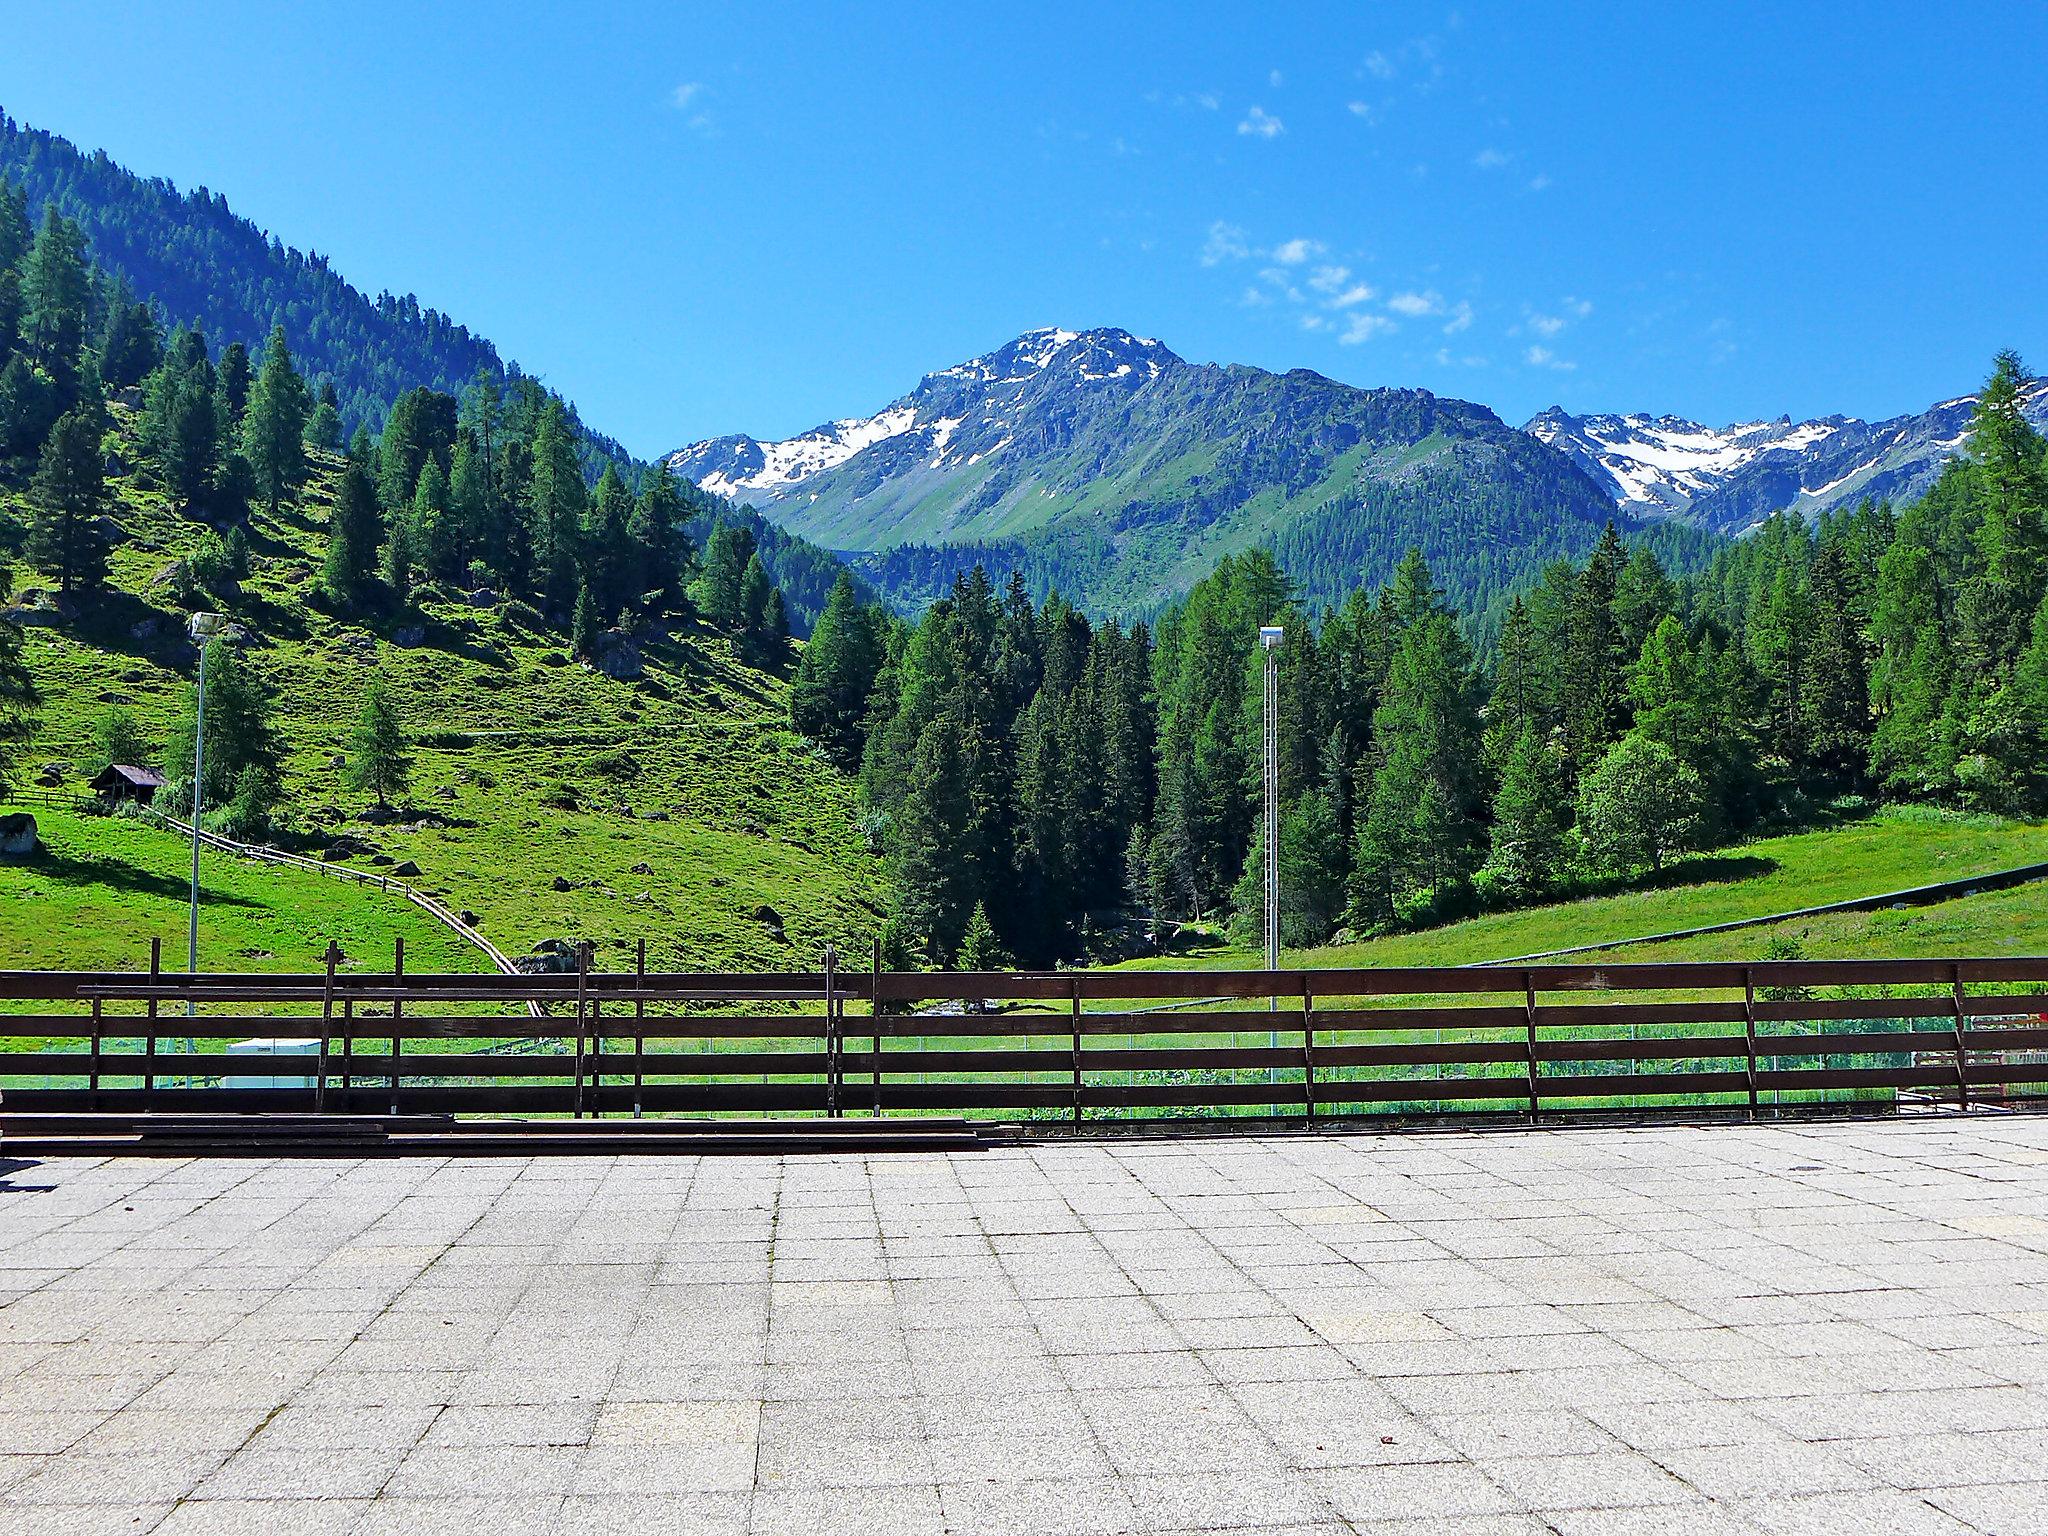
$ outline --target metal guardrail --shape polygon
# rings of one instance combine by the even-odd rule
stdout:
[[[1252,1116],[1321,1122],[1371,1117],[1504,1116],[1535,1121],[1601,1112],[1723,1111],[1752,1115],[1829,1108],[1889,1109],[1909,1100],[1959,1105],[2048,1103],[2048,959],[2022,958],[1241,971],[1099,971],[932,974],[839,969],[794,973],[601,973],[544,975],[341,974],[333,947],[320,974],[0,972],[0,1002],[24,1009],[0,1024],[26,1046],[0,1054],[10,1112],[291,1110],[343,1114],[882,1116],[964,1114],[1080,1124],[1164,1116]],[[160,1038],[232,1039],[317,1037],[318,1057],[279,1057],[273,1070],[310,1079],[304,1088],[167,1085]],[[1169,1016],[1141,1005],[1178,996],[1278,1007],[1205,1005]],[[560,1037],[556,1053],[504,1054],[504,1042]],[[259,1075],[264,1060],[240,1054],[220,1074]],[[913,1013],[930,1001],[998,1012]]]

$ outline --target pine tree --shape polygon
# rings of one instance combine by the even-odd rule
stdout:
[[[323,585],[335,602],[352,602],[360,593],[375,565],[380,539],[379,518],[375,491],[363,468],[352,459],[344,467],[329,524],[327,553],[323,570]]]
[[[1373,719],[1380,759],[1353,863],[1352,894],[1354,914],[1361,926],[1382,929],[1394,920],[1401,902],[1426,898],[1439,909],[1457,899],[1479,859],[1483,805],[1478,724],[1468,650],[1447,613],[1433,612],[1413,622],[1401,635],[1387,679],[1385,697]]]
[[[740,624],[750,646],[757,641],[761,634],[769,597],[775,588],[757,549],[749,558],[743,571],[740,587]]]
[[[155,316],[147,304],[124,299],[111,309],[99,346],[98,366],[102,382],[109,391],[139,385],[162,361],[162,343]]]
[[[1613,607],[1626,554],[1614,524],[1609,522],[1573,589],[1563,619],[1562,671],[1565,737],[1569,766],[1574,776],[1583,775],[1627,726],[1626,669],[1634,653],[1626,649]]]
[[[342,426],[337,393],[331,380],[324,380],[320,387],[317,402],[308,416],[303,434],[306,448],[335,453],[340,448],[342,440]]]
[[[1868,775],[1870,750],[1870,712],[1864,643],[1857,627],[1854,579],[1839,538],[1821,539],[1811,568],[1805,687],[1800,701],[1802,733],[1812,762],[1826,785],[1843,790],[1861,789]]]
[[[1496,889],[1518,900],[1542,893],[1556,884],[1565,866],[1564,841],[1570,814],[1562,764],[1531,729],[1525,729],[1505,758],[1493,805],[1490,855],[1483,872]]]
[[[42,224],[21,268],[22,316],[19,333],[28,357],[55,385],[60,408],[68,408],[77,398],[91,292],[83,231],[47,202]]]
[[[349,739],[348,784],[353,788],[375,794],[379,808],[386,807],[392,797],[401,797],[409,790],[414,762],[395,701],[381,672],[373,676],[367,688],[362,713]]]
[[[1519,595],[1511,599],[1497,643],[1491,696],[1486,710],[1485,749],[1487,761],[1498,770],[1526,733],[1545,734],[1547,727],[1541,661],[1535,629],[1527,606]]]
[[[81,407],[59,419],[46,443],[30,491],[32,517],[27,548],[28,557],[38,570],[57,579],[63,594],[95,590],[104,584],[107,573],[107,540],[98,523],[107,505],[99,427],[92,413]]]
[[[690,558],[690,540],[684,528],[685,513],[677,483],[665,460],[659,460],[643,480],[641,490],[634,504],[628,531],[638,554],[634,592],[657,594],[658,610],[673,609],[681,599],[684,569]]]
[[[789,696],[792,725],[820,746],[835,764],[846,770],[857,766],[864,741],[869,700],[884,659],[879,619],[859,602],[850,574],[843,571],[835,581],[825,607],[800,658]]]
[[[997,938],[984,903],[976,902],[962,936],[955,968],[965,972],[988,972],[1008,969],[1010,958]]]
[[[253,372],[247,348],[239,341],[233,341],[223,350],[217,370],[217,390],[226,419],[225,425],[229,435],[239,433],[244,424],[253,381]]]
[[[386,538],[382,554],[382,576],[393,600],[401,606],[410,602],[414,576],[418,566],[418,552],[421,541],[420,529],[410,508],[400,508],[386,519]]]
[[[416,543],[414,557],[432,579],[451,582],[459,580],[467,562],[464,519],[452,508],[449,481],[437,461],[430,458],[422,467],[412,503],[410,520]]]
[[[590,502],[589,521],[582,534],[587,579],[604,623],[614,623],[627,603],[637,603],[645,590],[642,584],[643,561],[629,530],[633,502],[615,463],[606,465]]]
[[[2048,583],[2048,449],[2022,412],[2022,393],[2030,380],[2017,353],[2000,352],[1973,414],[1969,447],[1975,496],[1973,539],[1976,565],[1960,597],[1961,644],[1972,669],[1971,676],[1989,686],[2007,670],[2026,643],[2030,619]]]
[[[571,633],[574,655],[588,662],[595,659],[600,643],[603,626],[599,616],[597,602],[588,583],[584,582],[579,588],[572,619]]]
[[[746,619],[743,586],[744,575],[755,554],[754,535],[745,526],[720,520],[714,527],[709,538],[703,569],[693,595],[696,606],[710,623],[730,631],[743,630]]]
[[[530,542],[542,594],[555,613],[577,600],[580,580],[579,535],[587,493],[576,457],[574,435],[561,404],[551,401],[543,411],[532,447],[532,468],[528,489]]]
[[[26,353],[18,351],[0,370],[0,457],[32,460],[62,410],[56,386],[30,363]]]
[[[207,359],[204,338],[193,332],[175,332],[163,361],[146,382],[141,438],[173,498],[186,509],[209,502],[215,489],[221,462],[221,412],[216,396],[215,372]]]
[[[241,443],[243,453],[254,472],[257,492],[274,516],[282,501],[304,480],[306,469],[304,434],[309,409],[305,385],[293,366],[282,325],[273,328],[260,372],[251,391],[242,423]]]

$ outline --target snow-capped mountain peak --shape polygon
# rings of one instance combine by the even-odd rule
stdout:
[[[1158,341],[1112,327],[1081,331],[1044,327],[1026,332],[993,351],[927,375],[913,391],[871,417],[835,420],[788,439],[767,442],[739,434],[695,443],[669,455],[670,468],[715,494],[766,505],[797,493],[806,482],[884,444],[895,468],[921,457],[935,470],[957,459],[972,463],[1001,452],[1011,443],[1027,397],[1042,388],[1134,388],[1149,382],[1180,361]]]
[[[1569,456],[1626,509],[1640,515],[1676,517],[1737,533],[1777,511],[1791,510],[1810,515],[1865,496],[1910,499],[1930,486],[1947,457],[1964,450],[1976,397],[1965,395],[1941,402],[1921,413],[1873,423],[1838,414],[1795,423],[1787,416],[1714,428],[1683,418],[1642,413],[1573,415],[1554,405],[1526,423],[1525,431]],[[2048,424],[2048,381],[2035,380],[2023,397],[2023,410],[2037,425]]]

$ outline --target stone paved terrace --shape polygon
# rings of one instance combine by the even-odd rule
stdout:
[[[727,1159],[47,1161],[0,1177],[0,1532],[582,1532],[1081,1533],[1184,1531],[1630,1534],[2048,1532],[2048,1119],[1983,1115],[1909,1122],[1053,1144],[956,1155]]]

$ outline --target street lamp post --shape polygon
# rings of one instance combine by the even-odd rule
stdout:
[[[1278,970],[1280,933],[1278,853],[1279,839],[1278,731],[1277,663],[1284,632],[1281,626],[1267,625],[1258,631],[1263,660],[1264,932],[1268,979]],[[1269,1046],[1277,1051],[1279,1043],[1277,1026],[1269,1032]],[[1277,989],[1269,1001],[1269,1012],[1278,1013]],[[1275,1066],[1269,1069],[1269,1077],[1277,1082],[1280,1070]]]
[[[188,634],[199,647],[199,660],[196,669],[196,715],[191,808],[192,855],[188,923],[188,973],[196,976],[201,852],[200,822],[203,806],[203,767],[205,688],[205,645],[221,628],[221,616],[211,613],[193,613],[188,624]],[[196,1013],[195,1000],[188,995],[186,1013],[190,1017]],[[196,1050],[195,1042],[188,1038],[184,1045],[188,1053]]]

